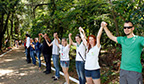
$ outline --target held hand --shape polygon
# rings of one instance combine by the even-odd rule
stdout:
[[[101,27],[104,28],[107,26],[107,23],[103,21],[101,23]]]
[[[69,37],[73,36],[71,35],[73,34],[69,33]]]
[[[84,31],[82,27],[79,27],[79,31],[81,32],[85,32]]]
[[[42,36],[44,34],[40,33],[39,32],[39,36]]]
[[[58,33],[54,33],[54,38],[56,38],[57,34]]]

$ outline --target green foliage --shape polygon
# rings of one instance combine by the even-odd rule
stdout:
[[[86,32],[87,36],[91,34],[95,35],[96,36],[98,31],[100,27],[100,23],[105,20],[108,24],[108,27],[111,32],[116,36],[124,36],[123,29],[123,25],[124,21],[129,20],[133,22],[134,24],[135,29],[134,33],[143,36],[144,34],[144,5],[144,1],[142,0],[1,0],[0,3],[0,19],[4,18],[4,21],[6,21],[7,16],[10,11],[10,15],[8,23],[8,33],[4,34],[8,37],[11,30],[12,25],[13,27],[12,31],[13,39],[24,39],[26,33],[30,34],[32,38],[38,37],[39,32],[40,33],[48,33],[49,37],[53,40],[53,33],[57,31],[60,38],[64,37],[68,38],[68,34],[72,32],[72,39],[74,39],[75,35],[79,33],[78,28],[79,26],[83,27]],[[117,52],[120,52],[121,50],[118,45],[109,39],[105,33],[102,34],[101,43],[104,50],[114,47],[117,49]],[[110,68],[109,72],[102,75],[102,80],[103,84],[106,80],[110,80],[106,77],[109,75],[112,75],[111,68]],[[76,48],[72,47],[74,48],[69,52],[73,52],[70,54],[75,57],[74,51],[72,51]],[[72,56],[71,61],[72,65],[70,65],[70,67],[74,65],[74,61]],[[18,34],[14,32],[18,29]],[[73,68],[70,68],[71,71],[73,71]],[[11,21],[13,21],[13,23],[11,26]],[[0,26],[0,28],[0,33],[2,30]],[[144,57],[144,54],[142,54],[142,57]],[[1,15],[4,14],[4,16]],[[7,22],[2,22],[5,23]]]

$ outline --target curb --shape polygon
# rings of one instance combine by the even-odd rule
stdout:
[[[4,57],[3,56],[13,50],[11,48],[10,50],[5,52],[6,53],[1,54],[0,57]]]
[[[79,81],[76,79],[70,76],[69,75],[69,79],[74,82],[78,84],[79,84]],[[64,73],[60,71],[60,73],[63,77],[64,75]],[[45,66],[47,65],[45,63],[40,63]],[[52,70],[55,71],[55,68],[51,67]],[[39,61],[37,60],[36,60],[37,62]]]

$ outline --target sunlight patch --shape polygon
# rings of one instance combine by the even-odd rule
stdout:
[[[13,72],[13,70],[4,70],[0,69],[0,76]]]
[[[6,62],[13,61],[15,59],[5,59]]]

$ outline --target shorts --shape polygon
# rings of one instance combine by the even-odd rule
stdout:
[[[98,70],[85,70],[85,73],[86,77],[92,77],[92,79],[100,79],[100,69],[96,69]]]
[[[69,61],[60,61],[61,68],[62,67],[69,67]]]
[[[131,71],[120,69],[120,84],[143,84],[143,82],[142,73],[137,72],[135,71]]]

